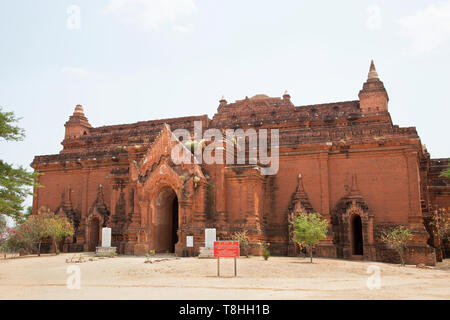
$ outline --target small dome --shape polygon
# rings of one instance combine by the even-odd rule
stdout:
[[[84,115],[84,111],[82,105],[77,105],[75,108],[74,115]]]
[[[266,99],[270,98],[270,97],[264,94],[258,94],[254,96],[249,99],[257,100],[262,99]]]

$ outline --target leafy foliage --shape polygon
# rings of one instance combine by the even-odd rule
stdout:
[[[442,245],[443,241],[450,241],[450,208],[446,209],[447,208],[440,208],[433,211],[432,214],[430,223],[433,234],[437,241],[436,253],[439,260],[443,258]]]
[[[1,252],[5,251],[6,247],[7,233],[7,223],[5,215],[0,214],[0,252]]]
[[[151,257],[155,255],[156,253],[157,252],[153,249],[149,250],[145,255],[146,255],[146,261],[149,262]]]
[[[24,209],[22,205],[26,197],[33,194],[30,187],[35,186],[40,186],[36,183],[36,179],[39,174],[29,172],[22,167],[15,168],[11,165],[1,160],[0,161],[0,213],[8,216],[20,223],[24,221],[22,214]],[[0,106],[0,137],[8,141],[21,141],[24,137],[24,130],[13,124],[19,120],[12,112],[3,112]]]
[[[448,169],[442,171],[440,175],[441,177],[445,177],[450,178],[450,168],[446,168]]]
[[[8,248],[15,250],[23,249],[28,252],[32,252],[32,247],[35,242],[38,238],[38,234],[31,225],[25,222],[19,226],[9,229],[8,230],[8,235],[7,244]]]
[[[7,222],[5,216],[2,214],[0,214],[0,235],[4,234],[6,232],[7,226]]]
[[[293,230],[294,228],[293,237],[293,241],[297,243],[300,247],[305,246],[309,249],[310,253],[311,262],[312,264],[312,250],[314,246],[318,244],[321,240],[325,238],[327,233],[328,227],[328,219],[322,219],[321,215],[317,213],[309,213],[311,214],[300,213],[297,217],[293,224]]]
[[[450,207],[449,209],[443,208],[439,208],[433,212],[431,224],[433,228],[433,233],[441,240],[446,240],[446,239],[450,240]]]
[[[6,112],[2,111],[2,107],[0,107],[0,137],[8,141],[20,141],[25,137],[24,130],[17,126],[13,124],[19,121],[20,119],[15,117],[14,112]]]
[[[248,232],[247,230],[244,230],[240,232],[234,232],[233,237],[232,235],[233,240],[239,241],[239,243],[242,253],[248,257],[248,253],[249,241],[247,236]]]
[[[55,253],[57,254],[59,253],[58,246],[57,247],[58,242],[62,240],[63,238],[72,236],[74,233],[74,229],[71,222],[67,218],[52,214],[44,220],[46,220],[45,227],[43,231],[43,236],[52,239],[55,249]]]
[[[401,264],[404,266],[405,265],[404,258],[404,250],[407,246],[407,241],[412,239],[412,231],[404,226],[396,226],[393,230],[389,231],[385,231],[381,233],[381,241],[387,244],[398,252],[401,260]]]
[[[263,251],[262,253],[264,260],[268,260],[270,256],[270,252],[269,247],[270,247],[270,243],[265,243],[263,247]]]
[[[23,221],[22,213],[24,209],[22,204],[27,196],[33,194],[29,187],[35,185],[35,178],[37,177],[37,173],[31,173],[26,171],[23,167],[13,168],[11,165],[0,160],[0,213],[4,214],[11,217],[15,220],[19,222]]]
[[[48,210],[44,211],[40,210],[39,214],[31,216],[23,223],[13,228],[8,230],[7,243],[8,248],[17,250],[18,249],[24,249],[30,253],[33,249],[33,245],[38,244],[38,254],[40,254],[40,246],[43,240],[51,239],[55,247],[55,252],[58,253],[57,244],[60,241],[65,237],[71,236],[75,233],[71,223],[67,218],[56,215]]]

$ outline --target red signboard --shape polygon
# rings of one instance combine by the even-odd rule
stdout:
[[[239,241],[215,241],[214,244],[214,257],[239,257]]]

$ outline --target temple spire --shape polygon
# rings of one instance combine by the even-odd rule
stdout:
[[[76,106],[72,116],[70,116],[68,121],[65,124],[65,139],[69,140],[73,139],[77,139],[82,136],[88,134],[92,127],[89,122],[84,113],[82,105],[78,104]],[[63,144],[64,146],[64,141]]]
[[[379,80],[378,74],[375,67],[374,62],[372,59],[371,62],[370,69],[368,75],[368,80]]]
[[[290,103],[290,99],[291,97],[287,90],[286,89],[283,95],[283,100],[289,103]]]
[[[367,114],[375,114],[388,111],[388,104],[389,98],[382,81],[381,82],[379,78],[373,60],[371,60],[370,67],[367,80],[364,84],[358,95],[360,102],[360,108],[362,113]]]
[[[80,116],[84,117],[85,116],[84,114],[84,110],[82,106],[83,105],[77,104],[79,105],[76,105],[73,115],[76,116]]]
[[[219,106],[223,106],[227,105],[227,102],[224,96],[222,94],[222,97],[219,102]]]

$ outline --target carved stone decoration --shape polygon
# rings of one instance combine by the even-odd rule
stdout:
[[[313,213],[314,210],[310,202],[309,198],[304,189],[301,173],[300,175],[299,173],[298,178],[296,191],[293,193],[291,201],[288,212],[288,234],[289,238],[288,243],[288,255],[293,256],[297,255],[297,246],[293,239],[294,233],[293,224],[301,212],[302,213]]]
[[[331,216],[331,220],[333,235],[333,241],[336,247],[338,258],[351,258],[357,256],[363,256],[364,259],[371,259],[372,253],[370,246],[373,244],[373,217],[369,212],[369,208],[362,196],[357,185],[357,176],[353,173],[351,187],[346,189],[349,193],[340,200],[332,212]]]
[[[119,195],[119,199],[118,199],[115,207],[114,218],[114,219],[118,220],[122,220],[126,218],[126,207],[125,194],[123,190],[121,187]]]
[[[107,207],[104,199],[103,186],[100,184],[98,188],[96,199],[92,205],[89,211],[87,218],[89,220],[91,215],[96,215],[100,217],[101,217],[102,225],[104,227],[110,226],[109,225],[110,212]]]
[[[85,232],[85,237],[84,250],[88,250],[92,251],[95,250],[96,246],[99,246],[101,242],[101,231],[103,227],[111,227],[110,222],[110,212],[107,207],[104,199],[103,186],[100,184],[98,187],[96,198],[89,210],[87,216],[83,221]]]
[[[77,230],[80,224],[80,216],[76,210],[73,207],[71,196],[72,190],[70,186],[67,186],[61,194],[61,202],[60,204],[55,211],[55,214],[66,217],[73,223],[75,230]]]
[[[112,216],[112,230],[113,242],[117,243],[123,241],[123,234],[127,228],[127,224],[129,223],[131,219],[130,215],[127,215],[126,211],[127,205],[125,197],[124,187],[120,188],[119,196],[116,202],[115,206],[115,210]]]
[[[139,205],[132,221],[128,227],[129,239],[135,239],[133,253],[138,254],[144,254],[151,248],[160,249],[167,245],[163,234],[157,231],[157,226],[164,221],[165,217],[169,211],[169,207],[174,204],[168,202],[176,197],[178,221],[176,233],[175,249],[164,247],[164,250],[174,250],[176,254],[181,255],[183,251],[183,241],[188,222],[189,228],[193,228],[199,232],[205,223],[206,193],[207,180],[201,168],[192,158],[188,161],[177,164],[172,159],[172,154],[174,147],[181,147],[181,151],[187,151],[188,155],[192,156],[191,152],[175,138],[169,126],[164,124],[161,131],[136,164],[130,164],[133,174],[131,183],[135,183],[136,201]],[[165,200],[160,210],[157,205],[158,195],[163,191],[172,194],[169,200]],[[142,235],[144,231],[146,236],[140,236],[134,237],[135,234]],[[127,148],[127,152],[134,152],[132,148]]]

